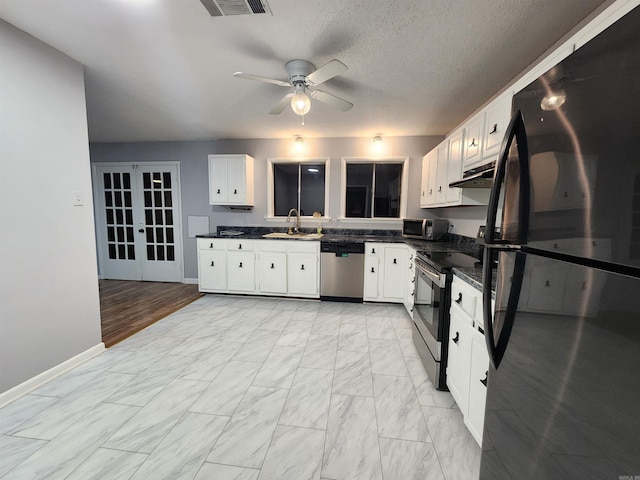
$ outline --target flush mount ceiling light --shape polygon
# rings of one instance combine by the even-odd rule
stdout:
[[[382,146],[382,137],[378,135],[376,135],[373,139],[373,145],[375,150],[377,151],[381,150]]]
[[[545,111],[552,111],[557,109],[561,107],[565,103],[566,99],[566,94],[564,90],[560,90],[556,92],[550,92],[541,100],[540,105],[541,109]]]
[[[295,147],[298,152],[302,151],[304,140],[302,137],[298,136],[297,136],[294,141],[295,143]]]

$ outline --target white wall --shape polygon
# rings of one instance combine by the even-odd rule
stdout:
[[[336,220],[340,213],[341,157],[365,157],[369,156],[410,157],[409,166],[408,204],[407,217],[434,218],[438,212],[428,212],[419,207],[422,156],[437,145],[444,138],[440,136],[421,136],[417,137],[385,137],[382,150],[374,153],[372,138],[305,138],[303,153],[295,152],[293,139],[258,139],[176,142],[91,144],[91,162],[109,162],[180,161],[184,242],[184,264],[185,278],[197,278],[197,260],[195,239],[186,237],[188,230],[186,224],[188,215],[209,216],[212,232],[219,225],[280,226],[286,225],[266,221],[267,211],[267,158],[311,158],[330,157],[330,197],[329,214],[333,219],[327,226],[333,228],[401,228],[397,222],[375,225]],[[208,165],[207,154],[245,153],[255,157],[255,206],[251,212],[245,212],[208,204]],[[315,227],[315,223],[307,224],[303,222],[303,227]]]
[[[100,343],[101,335],[87,129],[83,70],[80,64],[23,32],[0,20],[0,229],[0,392],[4,392],[38,374]],[[79,190],[84,197],[84,206],[73,206],[71,194]]]

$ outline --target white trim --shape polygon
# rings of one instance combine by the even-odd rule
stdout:
[[[105,351],[105,346],[103,342],[100,343],[57,365],[14,387],[7,391],[0,394],[0,408],[1,408],[65,373],[69,371],[93,357]]]
[[[184,284],[198,284],[198,278],[184,278],[183,281]]]
[[[342,222],[367,223],[379,224],[392,222],[396,223],[407,215],[408,195],[408,187],[409,163],[410,157],[342,157],[341,162],[341,178],[340,201],[340,215],[338,220]],[[400,201],[400,209],[398,218],[379,217],[364,218],[346,217],[346,163],[402,163],[402,171]]]
[[[330,157],[316,157],[312,158],[267,158],[267,216],[264,218],[268,221],[281,221],[286,217],[274,216],[273,191],[273,165],[280,163],[294,163],[298,164],[311,163],[323,163],[325,166],[325,189],[324,216],[320,219],[330,219],[330,214],[329,210],[330,202]],[[313,219],[311,216],[305,216],[300,219]],[[314,219],[316,223],[318,219]]]

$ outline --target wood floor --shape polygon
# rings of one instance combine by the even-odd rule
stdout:
[[[175,283],[149,282],[114,280],[100,280],[99,285],[102,332],[102,340],[108,348],[188,304],[202,296],[198,291],[198,285]]]

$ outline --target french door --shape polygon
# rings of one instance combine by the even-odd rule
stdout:
[[[93,166],[94,197],[99,266],[101,278],[110,279],[178,282],[183,281],[183,271],[179,168],[178,162],[161,162],[157,163],[98,163]]]

